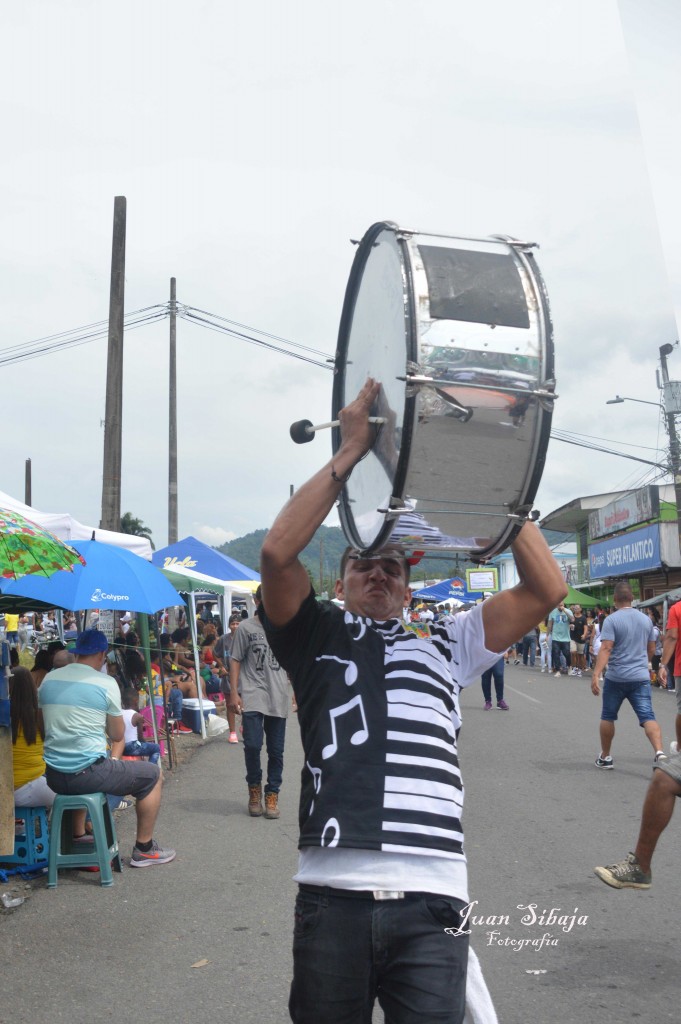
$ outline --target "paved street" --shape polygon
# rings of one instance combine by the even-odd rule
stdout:
[[[644,792],[651,774],[652,752],[628,707],[624,709],[613,749],[615,771],[597,771],[599,701],[590,694],[587,679],[552,678],[521,666],[506,669],[506,698],[512,710],[485,712],[479,683],[464,694],[461,751],[467,791],[465,821],[474,914],[501,922],[474,925],[472,937],[502,1024],[619,1024],[625,1020],[662,1021],[676,1019],[676,939],[680,900],[675,860],[681,816],[666,830],[654,866],[654,886],[647,892],[610,890],[592,874],[593,866],[621,859],[634,845]],[[38,882],[25,906],[0,918],[4,967],[0,1019],[17,1024],[96,1024],[116,1018],[183,1024],[233,1020],[243,1024],[286,1024],[296,854],[297,778],[301,756],[295,718],[291,716],[281,820],[250,819],[245,812],[242,748],[211,740],[167,784],[157,838],[179,850],[175,863],[147,871],[125,868],[112,889],[101,889],[94,874],[62,872],[57,890],[48,891]],[[654,702],[666,744],[673,738],[675,698],[655,689]],[[134,830],[134,811],[116,816],[123,856],[129,858]],[[523,921],[549,912],[583,919],[565,932],[559,924]],[[549,935],[542,948],[520,943]]]

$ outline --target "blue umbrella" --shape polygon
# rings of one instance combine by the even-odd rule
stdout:
[[[73,571],[59,571],[49,578],[31,576],[0,583],[0,590],[3,595],[10,595],[42,601],[51,607],[77,611],[98,608],[152,614],[161,609],[181,604],[182,598],[160,570],[144,559],[124,549],[96,541],[73,541],[72,545],[84,558],[87,564],[76,566]]]

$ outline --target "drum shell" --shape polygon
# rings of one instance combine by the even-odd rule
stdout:
[[[412,550],[464,552],[479,561],[507,547],[520,527],[536,493],[546,457],[554,395],[552,329],[546,290],[530,246],[508,238],[464,239],[405,231],[386,221],[372,226],[360,243],[349,279],[339,333],[333,400],[333,417],[354,398],[368,374],[384,385],[376,413],[388,419],[368,458],[356,467],[340,498],[341,522],[349,544],[368,551],[397,538]],[[341,442],[338,428],[333,437],[334,453]],[[400,516],[387,510],[402,509]]]

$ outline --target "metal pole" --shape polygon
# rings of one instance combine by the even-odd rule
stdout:
[[[110,295],[109,328],[107,366],[102,503],[100,528],[116,531],[120,530],[121,502],[122,405],[124,308],[125,272],[126,217],[127,208],[126,198],[118,195],[114,201],[114,211]]]
[[[665,414],[669,438],[670,460],[674,483],[677,514],[677,526],[679,533],[679,543],[681,549],[681,452],[678,435],[676,430],[675,413],[668,411],[665,406]],[[669,377],[667,365],[667,357],[673,350],[673,345],[665,344],[659,348],[663,384],[669,384]]]
[[[200,719],[200,729],[202,739],[206,740],[206,726],[204,716],[204,709],[202,691],[202,679],[200,673],[197,626],[196,617],[196,597],[194,592],[189,593],[190,619],[190,627],[192,639],[196,680]]]
[[[176,357],[176,278],[170,278],[170,306],[169,369],[169,478],[168,501],[168,545],[178,542],[178,492],[177,469],[177,422]]]
[[[152,679],[149,624],[147,615],[139,613],[136,618],[139,636],[145,664],[147,691],[151,712],[151,721],[153,737],[153,742],[158,744],[159,740],[154,689]]]
[[[32,506],[32,482],[31,463],[31,459],[28,457],[25,461],[25,505]]]

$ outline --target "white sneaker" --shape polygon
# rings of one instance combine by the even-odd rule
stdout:
[[[541,673],[543,673],[547,672],[546,666],[541,668]]]
[[[554,674],[554,678],[560,678],[561,674],[560,671],[556,671]]]
[[[677,741],[672,741],[670,745],[670,754],[675,755],[679,753],[678,745]]]

